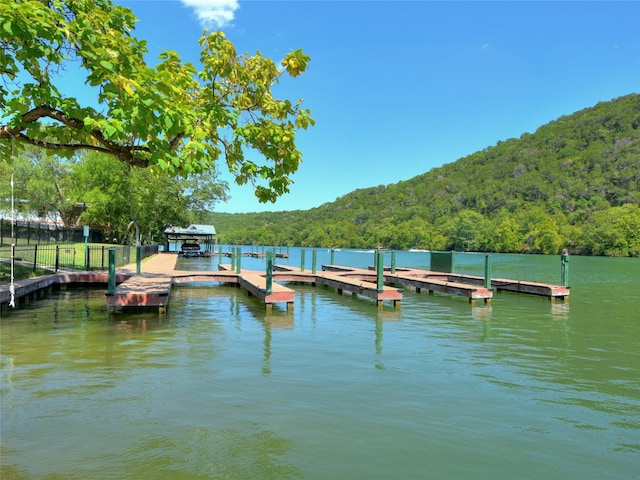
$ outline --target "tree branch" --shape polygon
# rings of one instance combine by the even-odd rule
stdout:
[[[133,166],[148,167],[148,159],[135,154],[138,153],[148,153],[149,149],[145,146],[125,146],[106,140],[100,130],[94,130],[88,133],[97,141],[99,145],[79,143],[55,143],[31,138],[23,133],[28,124],[37,122],[44,118],[50,118],[59,122],[68,127],[78,130],[84,130],[84,122],[76,118],[67,116],[64,112],[46,105],[36,107],[22,115],[23,122],[21,126],[12,128],[7,125],[0,126],[0,139],[7,139],[14,138],[19,141],[43,148],[55,150],[91,150],[114,155],[119,159]]]

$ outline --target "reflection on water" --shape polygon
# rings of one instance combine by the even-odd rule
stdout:
[[[101,290],[61,292],[1,318],[1,478],[468,478],[635,478],[640,447],[640,332],[637,320],[638,263],[572,258],[572,298],[570,304],[500,292],[491,305],[469,305],[465,299],[406,291],[401,308],[379,308],[371,300],[338,294],[330,289],[296,285],[295,311],[276,307],[271,313],[241,289],[224,285],[174,288],[166,317],[154,310],[110,316]],[[549,257],[512,256],[506,265],[494,260],[494,270],[503,269],[512,279],[524,264],[544,281],[556,273]],[[473,257],[456,261],[470,273],[483,265]],[[594,272],[600,284],[595,287],[588,275],[590,261],[598,265]],[[623,301],[617,303],[610,298],[615,290]]]

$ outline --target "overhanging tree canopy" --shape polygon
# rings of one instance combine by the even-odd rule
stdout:
[[[294,77],[305,71],[309,58],[300,49],[289,53],[281,62],[281,70],[272,60],[261,55],[240,55],[222,32],[204,33],[201,39],[200,71],[171,51],[164,52],[154,67],[145,63],[146,43],[132,36],[136,18],[129,9],[115,5],[109,0],[28,0],[0,3],[0,67],[3,73],[0,88],[0,155],[8,159],[11,140],[69,154],[82,149],[108,153],[129,164],[142,167],[156,165],[171,173],[198,173],[213,167],[217,160],[222,158],[240,185],[251,181],[260,202],[274,201],[289,190],[290,176],[298,169],[302,156],[295,143],[295,131],[314,124],[310,111],[302,108],[302,101],[293,102],[274,98],[272,88],[285,72]],[[62,92],[57,82],[66,69],[80,67],[86,75],[85,83],[98,91],[98,105],[81,105],[77,98]],[[259,161],[247,158],[250,151],[258,151],[264,159]]]

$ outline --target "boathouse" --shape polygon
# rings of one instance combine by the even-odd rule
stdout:
[[[217,235],[214,225],[193,224],[186,228],[180,227],[169,227],[164,230],[166,238],[165,250],[168,252],[173,251],[180,252],[182,243],[196,243],[200,245],[204,245],[204,252],[210,253],[214,251],[214,246],[217,245]]]

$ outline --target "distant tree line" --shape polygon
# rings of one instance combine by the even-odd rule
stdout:
[[[511,139],[408,180],[389,185],[356,190],[332,202],[307,211],[274,212],[241,214],[210,213],[208,217],[224,243],[367,248],[380,246],[395,249],[421,248],[435,250],[482,251],[558,254],[564,247],[577,254],[640,257],[640,94],[631,94],[560,118],[518,139]]]

